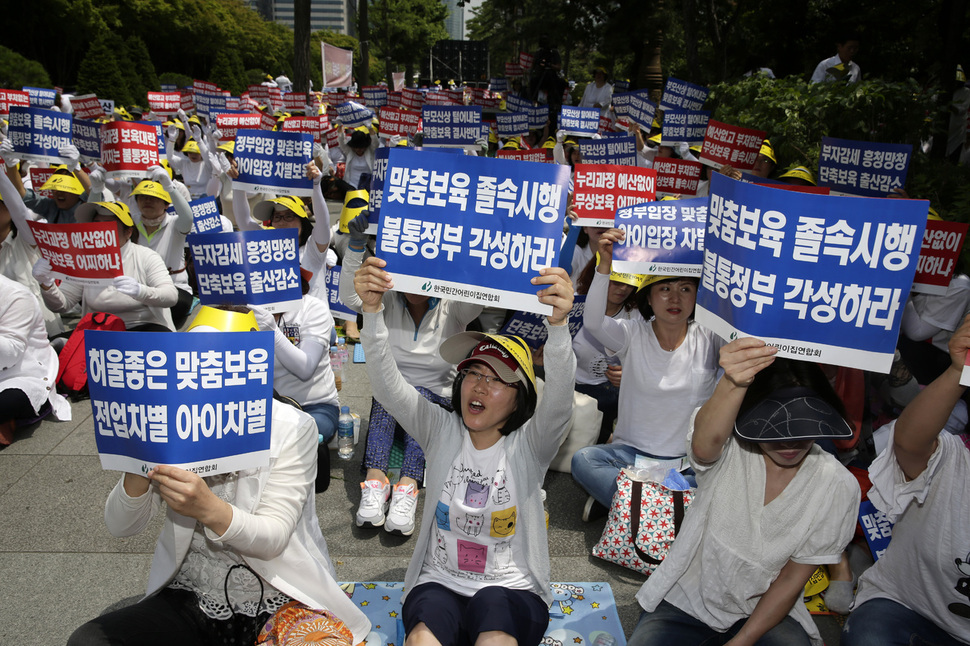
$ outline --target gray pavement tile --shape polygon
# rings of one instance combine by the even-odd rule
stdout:
[[[88,409],[88,416],[80,422],[76,426],[60,443],[51,450],[52,455],[98,456],[93,417]]]
[[[14,484],[21,478],[25,476],[42,458],[42,456],[34,455],[21,455],[7,454],[5,451],[0,453],[0,497]]]
[[[8,521],[0,525],[0,552],[80,552],[151,553],[161,527],[161,513],[140,536],[119,539],[110,535],[104,525],[104,501],[119,477],[119,473],[102,471],[98,458],[93,456],[46,456],[7,490],[0,500],[0,516]]]
[[[150,555],[75,553],[0,553],[0,598],[4,599],[0,629],[0,644],[64,644],[75,628],[100,614],[107,607],[126,597],[144,594],[150,563]]]
[[[26,455],[30,454],[41,455],[49,453],[76,428],[91,418],[90,402],[86,401],[72,403],[72,420],[64,422],[54,421],[50,418],[31,426],[18,429],[13,443],[2,450],[4,454],[21,455]]]

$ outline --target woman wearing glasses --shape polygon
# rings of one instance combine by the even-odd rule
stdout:
[[[381,298],[393,285],[381,259],[370,257],[355,275],[354,286],[363,306],[364,322],[361,339],[368,357],[367,368],[374,395],[424,450],[427,463],[427,494],[418,541],[405,578],[403,620],[407,633],[406,646],[474,644],[481,639],[524,646],[538,645],[548,625],[548,608],[551,603],[547,539],[540,490],[547,466],[556,453],[571,414],[575,361],[566,321],[573,302],[573,288],[566,272],[560,268],[543,269],[533,280],[540,302],[554,308],[546,320],[549,334],[545,352],[546,382],[542,402],[536,406],[535,378],[530,350],[518,337],[465,332],[450,337],[439,347],[441,357],[459,367],[452,391],[452,411],[430,403],[402,377],[391,354]]]

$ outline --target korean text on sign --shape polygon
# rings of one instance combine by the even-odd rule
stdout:
[[[302,296],[300,276],[298,238],[295,229],[267,229],[241,232],[192,234],[186,239],[194,260],[200,301],[204,305],[219,305],[225,303],[241,305],[259,305],[272,312],[284,312],[298,307]]]
[[[619,209],[616,214],[615,226],[624,231],[625,237],[622,242],[614,245],[613,270],[623,273],[680,276],[700,276],[703,264],[705,228],[707,220],[708,198],[694,198],[672,201],[652,202]]]
[[[578,143],[581,157],[584,164],[602,164],[613,165],[636,166],[636,145],[634,135],[621,135],[592,140],[583,140]]]
[[[103,468],[143,475],[159,464],[173,465],[205,476],[268,465],[272,423],[273,339],[271,332],[154,333],[89,331],[85,336],[87,371],[97,446]]]
[[[759,337],[779,348],[778,356],[816,361],[888,373],[894,354],[903,309],[915,272],[928,209],[926,201],[853,198],[806,194],[747,184],[717,174],[713,175],[705,241],[704,267],[697,302],[697,320],[726,339],[736,335]]]
[[[220,214],[214,198],[210,196],[191,201],[189,205],[192,211],[193,219],[191,233],[203,233],[222,230],[222,222]]]
[[[940,295],[946,294],[967,234],[968,224],[935,220],[928,220],[924,234],[912,291]]]
[[[692,195],[696,194],[702,174],[703,165],[697,162],[672,158],[654,158],[654,168],[657,173],[657,194]]]
[[[693,145],[702,143],[704,138],[711,113],[707,111],[676,111],[672,110],[664,112],[661,140],[664,145],[670,145],[683,142]]]
[[[575,224],[582,226],[612,227],[616,210],[625,207],[651,201],[655,198],[656,170],[627,166],[576,164],[573,181],[574,194],[573,201],[578,218]]]
[[[541,164],[457,155],[436,154],[395,148],[389,154],[382,201],[377,253],[385,260],[399,290],[548,314],[552,310],[539,304],[530,281],[541,267],[554,266],[560,245],[569,169],[555,164]]]
[[[102,132],[102,163],[109,178],[123,179],[142,178],[147,175],[147,168],[158,164],[159,135],[155,126],[147,124],[119,121],[115,121],[104,125]]]
[[[589,137],[597,133],[599,126],[600,109],[596,108],[583,108],[567,106],[562,106],[561,112],[559,116],[559,127],[565,134],[578,136]]]
[[[513,334],[519,336],[533,349],[537,349],[545,343],[548,337],[548,331],[545,324],[544,317],[533,313],[520,311],[515,313],[502,329],[500,334]],[[574,298],[574,303],[568,318],[568,325],[571,336],[574,338],[583,325],[583,317],[586,301],[586,295],[576,294]]]
[[[111,285],[114,277],[123,275],[123,270],[117,235],[117,225],[113,222],[97,223],[57,224],[29,221],[28,225],[42,256],[50,261],[55,275],[83,285]]]
[[[312,159],[313,137],[307,133],[289,132],[270,132],[258,130],[240,130],[237,134],[234,149],[234,156],[239,172],[239,177],[233,181],[233,188],[250,191],[282,195],[307,196],[312,195],[312,182],[306,175],[306,166]]]
[[[423,130],[423,146],[474,147],[481,134],[482,110],[480,106],[461,106],[457,107],[441,106],[424,106],[422,110]]]
[[[910,144],[887,144],[847,140],[823,137],[819,160],[819,186],[829,186],[835,193],[873,197],[884,197],[905,185],[912,148]]]
[[[708,88],[670,77],[668,80],[661,100],[660,107],[664,112],[666,118],[667,111],[674,110],[684,110],[697,111],[702,109],[709,93]]]
[[[339,264],[326,270],[326,283],[329,307],[334,318],[345,320],[351,320],[356,321],[358,314],[342,302],[339,297],[339,285],[342,275],[342,268]],[[347,279],[353,281],[353,275]]]
[[[754,166],[761,146],[765,137],[765,132],[726,124],[710,119],[708,124],[699,161],[717,168],[726,164],[730,165],[739,170],[751,170]]]
[[[8,138],[12,144],[15,152],[25,159],[47,163],[66,163],[59,154],[59,150],[72,144],[72,115],[48,109],[12,106],[8,116]]]

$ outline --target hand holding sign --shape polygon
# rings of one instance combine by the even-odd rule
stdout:
[[[375,256],[366,259],[354,276],[354,287],[357,294],[361,299],[363,312],[372,313],[380,311],[383,294],[393,288],[393,283],[388,272],[382,270],[387,262]]]
[[[53,274],[53,268],[49,260],[41,256],[35,263],[32,268],[32,275],[41,287],[46,290],[50,288],[54,283]]]
[[[600,259],[597,271],[604,274],[610,274],[611,270],[613,255],[613,245],[623,241],[625,237],[625,231],[615,228],[610,228],[602,233],[599,239],[598,250]]]
[[[172,510],[179,514],[196,519],[212,531],[221,536],[228,528],[233,516],[233,511],[231,505],[214,494],[205,482],[199,475],[174,466],[158,465],[148,473],[149,478],[159,485],[159,494]]]
[[[547,317],[550,325],[559,326],[566,324],[573,305],[574,288],[568,275],[562,267],[548,267],[539,269],[540,276],[532,278],[533,285],[549,285],[537,292],[540,303],[553,307],[553,313]]]
[[[720,365],[724,370],[724,378],[736,388],[746,388],[752,384],[757,373],[772,363],[777,352],[777,347],[766,345],[762,340],[752,337],[741,337],[730,342],[720,349]]]

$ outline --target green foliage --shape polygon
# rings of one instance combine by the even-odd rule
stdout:
[[[372,48],[376,58],[382,59],[394,69],[403,67],[407,70],[412,70],[427,58],[433,45],[439,40],[449,38],[444,26],[444,21],[448,13],[447,7],[439,0],[374,0],[370,6],[368,14],[371,28],[370,32]],[[372,69],[371,80],[377,80],[380,78]]]
[[[125,74],[127,83],[133,96],[135,103],[144,106],[147,102],[147,91],[158,91],[160,84],[146,44],[139,36],[131,36],[125,42],[125,63],[122,70]]]
[[[214,64],[206,79],[217,84],[220,88],[237,96],[246,90],[246,73],[243,68],[241,59],[230,52],[220,51],[216,56]]]
[[[11,88],[19,88],[23,86],[42,87],[49,88],[53,86],[47,72],[39,62],[28,59],[4,46],[0,46],[0,87]]]
[[[178,88],[192,87],[193,80],[190,76],[174,72],[167,72],[159,75],[159,84],[173,84]]]
[[[134,101],[122,71],[121,62],[118,54],[123,52],[124,43],[119,37],[108,31],[103,31],[95,39],[81,63],[78,75],[77,90],[78,94],[95,93],[99,98],[112,99],[119,105],[129,105]]]

